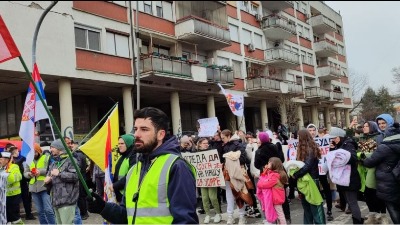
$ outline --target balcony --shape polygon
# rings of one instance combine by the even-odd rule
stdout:
[[[317,34],[321,34],[330,32],[335,31],[336,31],[336,24],[332,21],[330,20],[326,17],[321,14],[320,15],[314,16],[310,18],[310,23],[313,29],[313,32]]]
[[[314,43],[314,47],[315,53],[317,57],[326,57],[335,56],[338,52],[338,50],[336,44],[332,41],[325,39],[326,40],[321,40]]]
[[[251,93],[256,93],[260,94],[265,93],[279,93],[281,92],[280,81],[273,79],[265,77],[261,77],[247,78],[246,81],[246,90]]]
[[[306,87],[305,90],[305,96],[306,100],[311,101],[316,101],[327,100],[329,101],[331,99],[330,92],[331,91],[327,90],[317,87]]]
[[[234,71],[228,69],[216,68],[211,67],[207,67],[206,70],[206,72],[207,82],[214,83],[219,83],[223,86],[227,86],[232,87],[234,86]]]
[[[293,36],[296,35],[296,26],[295,24],[291,24],[288,20],[283,18],[278,15],[274,15],[270,16],[267,16],[263,18],[261,25],[265,35],[269,40],[283,40],[288,39]]]
[[[343,102],[344,98],[344,96],[343,92],[337,91],[333,91],[331,92],[332,94],[332,100],[336,102]]]
[[[176,57],[172,57],[163,55],[153,54],[147,55],[142,55],[140,59],[139,69],[141,78],[145,80],[149,80],[168,79],[179,79],[192,80],[191,68],[191,64],[185,61],[178,60]]]
[[[294,6],[292,1],[261,1],[262,7],[268,10],[273,11],[281,11],[288,8],[293,8]]]
[[[277,48],[273,49],[267,49],[265,52],[265,60],[269,66],[270,65],[286,69],[289,69],[294,68],[300,65],[299,61],[299,57],[298,53],[293,52],[289,50],[280,48]]]
[[[207,51],[211,50],[215,50],[230,46],[230,33],[228,28],[222,27],[202,18],[191,15],[180,19],[176,22],[175,33],[178,39],[198,45],[198,49],[202,49]]]
[[[320,80],[334,80],[339,78],[342,76],[341,71],[341,70],[331,66],[319,66],[318,68],[317,66],[316,72]]]
[[[290,94],[299,95],[303,95],[303,89],[302,85],[295,83],[290,82],[289,84],[288,82],[288,93]]]

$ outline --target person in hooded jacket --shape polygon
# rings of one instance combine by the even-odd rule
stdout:
[[[135,139],[133,135],[129,134],[126,134],[119,137],[118,144],[118,153],[121,155],[118,160],[115,167],[115,171],[113,179],[113,189],[116,195],[117,202],[121,202],[125,187],[126,180],[126,176],[129,170],[136,162],[136,154],[133,150],[133,146]]]
[[[379,130],[380,135],[378,135],[376,140],[379,146],[380,142],[381,143],[385,136],[385,129],[393,125],[394,121],[393,117],[389,114],[380,114],[376,119],[376,123],[378,124]]]
[[[395,123],[387,129],[385,133],[386,138],[379,144],[377,149],[373,153],[370,157],[363,160],[363,165],[369,168],[376,168],[376,193],[377,197],[385,201],[386,206],[392,220],[394,224],[400,224],[400,182],[396,180],[393,174],[393,169],[399,163],[400,159],[400,127],[398,123]]]
[[[329,138],[331,139],[331,143],[332,147],[331,147],[330,151],[333,151],[337,149],[342,149],[346,150],[350,152],[351,156],[347,164],[351,166],[350,182],[349,186],[342,186],[337,184],[338,191],[343,191],[345,196],[346,201],[348,204],[352,214],[353,224],[363,224],[364,220],[361,216],[361,212],[358,203],[358,192],[361,187],[361,179],[357,167],[358,160],[357,159],[357,154],[356,149],[357,151],[358,146],[352,138],[346,136],[346,131],[340,128],[336,127],[332,127],[329,133]]]
[[[135,145],[135,152],[141,153],[138,163],[130,169],[126,178],[126,191],[120,204],[105,202],[102,197],[95,193],[92,193],[93,198],[88,200],[89,212],[98,213],[107,221],[114,224],[199,224],[199,220],[196,211],[196,173],[194,168],[182,158],[180,151],[178,139],[175,136],[169,137],[167,135],[169,119],[165,113],[156,108],[151,107],[147,107],[136,111],[134,115]]]
[[[364,195],[365,201],[368,207],[369,211],[367,218],[364,222],[368,224],[375,222],[375,216],[382,214],[386,222],[386,216],[384,215],[386,212],[386,206],[383,200],[378,198],[376,192],[376,181],[375,168],[365,168],[362,164],[358,166],[358,171],[360,172],[362,185],[362,191],[364,191]],[[359,149],[358,158],[361,159],[369,158],[377,148],[377,138],[379,135],[378,129],[379,131],[378,125],[373,121],[368,121],[363,124],[363,134],[360,138],[358,144]]]

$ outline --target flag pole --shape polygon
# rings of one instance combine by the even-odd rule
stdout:
[[[105,119],[108,117],[118,104],[118,101],[106,114],[95,126],[79,143],[78,146],[80,146],[85,139],[91,135],[94,131],[100,124]]]
[[[59,128],[56,123],[51,113],[48,108],[48,107],[41,94],[31,74],[28,69],[24,60],[22,56],[18,56],[22,64],[29,79],[36,92],[36,93],[44,107],[48,115],[50,120],[54,126],[56,132],[62,142],[63,145],[78,175],[78,177],[86,192],[89,197],[92,197],[87,185],[80,171],[80,169],[73,158],[73,156],[70,150],[66,144],[64,138],[62,138],[62,135]]]

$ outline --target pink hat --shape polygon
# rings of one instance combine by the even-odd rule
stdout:
[[[270,142],[270,138],[268,134],[265,132],[260,132],[258,136],[261,143],[265,143]]]

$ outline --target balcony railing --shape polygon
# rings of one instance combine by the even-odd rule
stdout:
[[[267,16],[263,18],[262,23],[262,29],[264,30],[265,36],[269,39],[274,40],[283,39],[287,39],[292,36],[296,34],[296,25],[291,23],[286,19],[281,17],[278,15],[270,15],[272,16]]]
[[[230,33],[228,29],[224,27],[219,26],[205,19],[191,15],[180,19],[176,22],[175,31],[178,39],[188,41],[199,45],[198,47],[206,50],[219,49],[229,46],[231,41],[230,37]]]
[[[293,94],[301,94],[303,93],[303,89],[302,85],[295,83],[288,83],[288,93]]]
[[[228,71],[223,69],[211,68],[206,68],[207,80],[207,82],[222,83],[220,84],[233,85],[234,83],[234,71]]]
[[[332,97],[334,100],[343,101],[344,97],[344,96],[343,92],[333,91],[332,93]]]
[[[330,20],[326,17],[324,15],[320,14],[321,15],[317,15],[310,18],[310,21],[311,25],[313,28],[314,33],[320,34],[329,32],[337,30],[336,29],[336,23]]]
[[[264,77],[254,77],[256,78],[251,78],[246,80],[246,86],[248,91],[271,91],[275,92],[280,91],[280,81]]]
[[[279,11],[283,10],[287,8],[293,8],[294,4],[293,1],[261,1],[262,7],[271,11]]]
[[[272,49],[267,49],[265,52],[265,58],[267,63],[271,65],[273,65],[284,68],[290,68],[294,67],[299,66],[299,54],[286,49],[279,48],[276,48]]]
[[[330,99],[330,92],[331,91],[327,90],[317,87],[306,87],[305,90],[305,97],[308,98],[328,99]]]
[[[325,80],[330,80],[337,79],[342,76],[341,71],[342,70],[335,68],[337,67],[330,66],[326,65],[328,66],[321,66],[317,67],[316,71],[319,78]]]
[[[143,76],[150,72],[156,75],[171,77],[183,78],[187,78],[192,79],[191,70],[191,65],[184,61],[172,59],[170,56],[158,55],[145,55],[141,56],[140,65],[140,70],[141,76]]]
[[[338,49],[335,43],[329,40],[325,39],[326,40],[321,40],[314,43],[314,48],[315,52],[318,57],[327,57],[332,56],[338,53]]]

